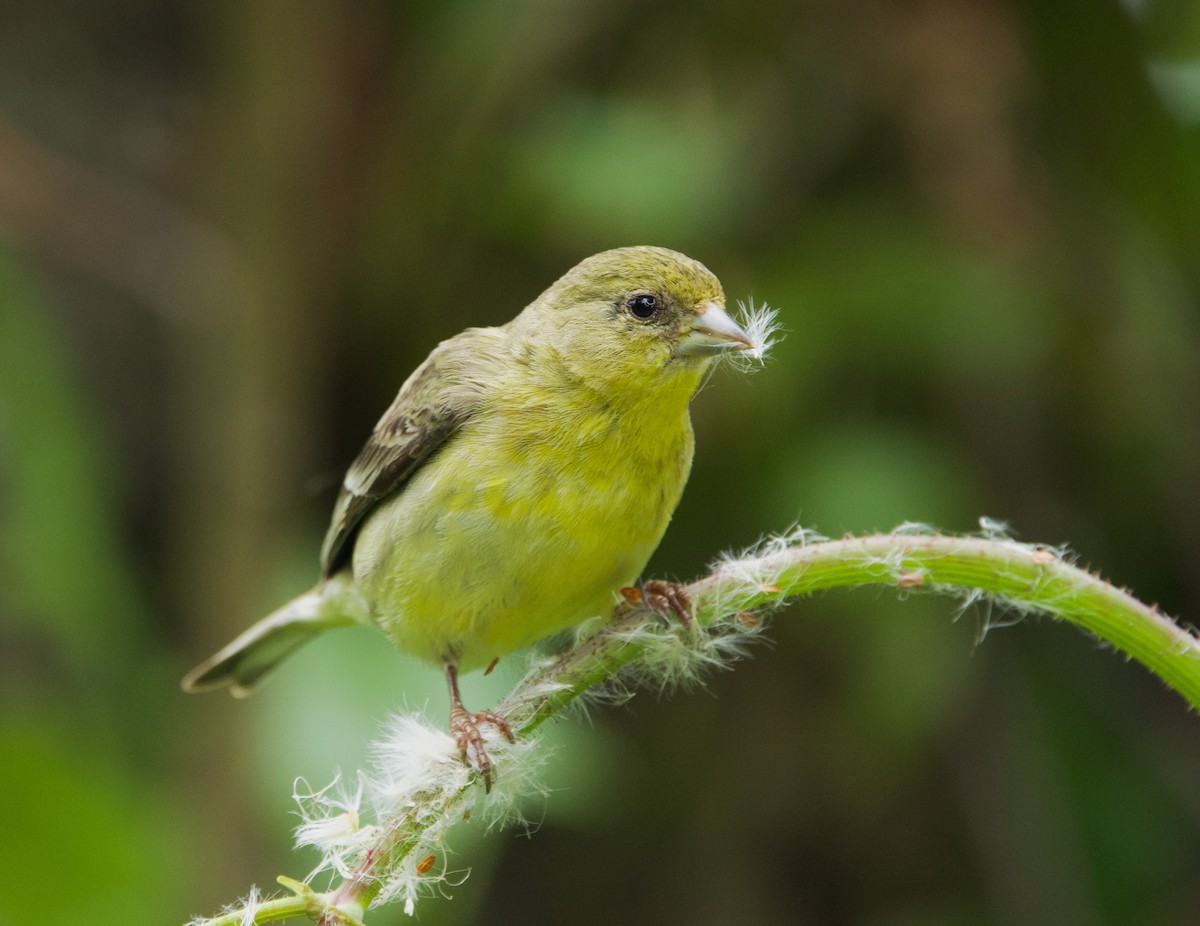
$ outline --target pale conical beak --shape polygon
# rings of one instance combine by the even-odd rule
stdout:
[[[715,302],[708,302],[703,305],[692,323],[682,332],[678,342],[678,352],[685,355],[711,355],[733,350],[746,350],[755,346],[749,335]]]

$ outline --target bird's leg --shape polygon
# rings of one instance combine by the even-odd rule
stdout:
[[[637,587],[621,588],[621,593],[627,602],[634,605],[643,603],[669,624],[671,615],[675,616],[684,627],[690,629],[693,625],[692,602],[683,585],[663,580],[648,580]]]
[[[459,692],[457,663],[447,662],[445,668],[451,700],[450,721],[450,731],[455,740],[464,764],[473,765],[478,769],[483,779],[486,791],[490,792],[494,775],[493,766],[487,752],[479,725],[485,723],[493,724],[510,742],[516,742],[510,726],[504,717],[491,711],[469,713],[464,706]]]

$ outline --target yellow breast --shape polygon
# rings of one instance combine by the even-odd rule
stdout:
[[[365,522],[356,543],[353,564],[356,581],[377,620],[399,648],[432,661],[457,659],[465,671],[611,608],[614,591],[635,580],[658,543],[679,500],[690,467],[693,443],[685,402],[641,402],[620,412],[603,402],[567,403],[555,391],[531,391],[518,401],[512,396],[467,424],[400,492],[380,505]]]

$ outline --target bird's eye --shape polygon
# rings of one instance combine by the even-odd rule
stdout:
[[[654,317],[659,311],[659,301],[653,294],[641,293],[633,296],[628,300],[627,305],[630,314],[640,320],[648,320]]]

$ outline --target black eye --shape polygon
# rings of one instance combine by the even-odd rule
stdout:
[[[628,311],[636,318],[642,320],[648,320],[656,315],[659,309],[659,301],[654,295],[644,293],[632,296],[627,303]]]

